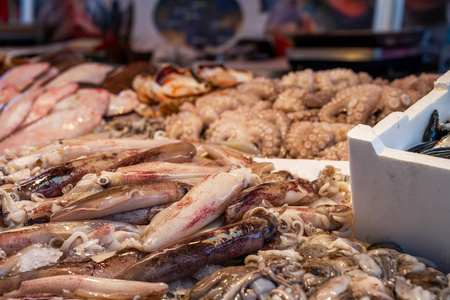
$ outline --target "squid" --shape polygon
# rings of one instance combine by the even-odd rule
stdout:
[[[80,275],[60,275],[25,281],[20,284],[20,288],[4,295],[10,297],[28,297],[34,294],[44,293],[54,295],[67,296],[67,293],[73,297],[89,299],[95,298],[99,299],[136,299],[136,297],[148,299],[160,299],[168,290],[168,285],[164,283],[153,283],[124,280],[110,279]]]
[[[192,160],[196,152],[195,146],[185,142],[181,142],[176,144],[170,144],[157,147],[141,152],[138,150],[133,150],[118,152],[111,152],[94,155],[81,159],[71,161],[51,167],[42,173],[19,185],[18,193],[22,197],[29,199],[32,193],[39,193],[46,197],[57,197],[63,195],[63,189],[70,184],[75,185],[85,175],[89,173],[99,173],[103,170],[110,171],[116,171],[117,168],[150,161],[159,161],[188,162]]]
[[[116,276],[118,279],[154,282],[160,281],[167,282],[172,282],[190,275],[202,267],[209,264],[219,264],[227,261],[253,252],[259,249],[274,236],[276,225],[263,218],[252,218],[193,236],[180,241],[170,246],[161,249],[148,255]]]
[[[288,181],[282,181],[268,182],[242,191],[228,207],[225,214],[227,223],[232,223],[242,218],[242,217],[248,210],[261,204],[263,200],[269,202],[274,206],[283,206],[283,204],[294,205],[307,205],[312,203],[319,198],[319,197],[311,182],[310,181],[300,178]]]
[[[42,243],[46,244],[55,238],[61,238],[66,239],[76,232],[82,232],[86,233],[93,230],[108,224],[112,224],[116,231],[126,231],[135,232],[142,236],[141,229],[126,223],[101,220],[91,220],[89,221],[52,222],[41,224],[37,224],[30,226],[11,229],[0,232],[0,249],[8,255],[10,255],[34,243]]]
[[[143,245],[145,250],[149,252],[160,249],[194,233],[202,228],[211,222],[224,212],[230,201],[243,189],[248,186],[257,183],[261,183],[259,177],[251,173],[251,169],[244,168],[228,171],[230,172],[215,172],[205,177],[201,182],[196,185],[180,200],[154,217],[146,229],[146,236]]]
[[[232,165],[222,166],[207,166],[194,163],[182,163],[158,162],[150,162],[119,168],[114,172],[103,171],[96,182],[105,187],[109,187],[121,185],[139,184],[139,183],[159,181],[177,181],[193,185],[198,183],[209,174],[221,171],[225,172],[230,170],[234,167]]]
[[[101,218],[113,214],[120,213],[174,202],[180,200],[185,194],[188,189],[185,185],[179,185],[174,182],[156,182],[151,184],[131,186],[118,186],[107,189],[76,201],[52,214],[50,218],[51,221],[72,221]]]
[[[58,197],[63,195],[63,189],[70,184],[74,185],[85,175],[89,173],[95,173],[106,168],[116,161],[129,155],[129,153],[123,152],[118,153],[114,152],[110,152],[92,156],[85,158],[72,161],[54,166],[48,169],[36,176],[23,183],[19,184],[18,193],[21,199],[31,199],[31,193],[37,193],[41,194],[45,197]]]
[[[113,278],[128,267],[136,263],[136,262],[144,257],[143,253],[136,250],[122,250],[104,260],[99,262],[89,259],[84,262],[70,262],[58,263],[55,265],[44,267],[28,271],[15,275],[11,275],[1,280],[0,281],[0,291],[9,292],[19,289],[21,282],[34,279],[62,275],[82,275],[106,278]]]
[[[156,147],[179,142],[172,140],[154,140],[132,139],[122,139],[90,140],[85,140],[69,139],[67,140],[61,140],[57,142],[36,150],[30,153],[14,159],[8,162],[2,171],[8,174],[21,170],[25,168],[32,169],[39,166],[44,169],[59,164],[85,156],[89,156],[100,153],[114,151],[118,152],[126,150],[141,149],[148,149]]]

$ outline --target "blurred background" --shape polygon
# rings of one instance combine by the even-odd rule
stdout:
[[[450,69],[450,2],[445,0],[400,0],[396,1],[374,0],[176,0],[0,0],[0,52],[12,59],[19,59],[67,49],[72,49],[71,55],[82,55],[93,60],[123,65],[138,60],[147,60],[154,63],[171,62],[184,66],[201,61],[213,61],[239,68],[247,69],[266,76],[277,76],[288,71],[309,68],[317,70],[338,67],[346,67],[391,79],[413,73],[428,72],[443,72]]]

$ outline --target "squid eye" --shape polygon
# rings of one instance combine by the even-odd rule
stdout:
[[[105,187],[109,187],[111,185],[111,181],[110,178],[109,178],[105,176],[98,178],[98,182],[101,186]]]
[[[186,185],[181,185],[181,189],[183,193],[183,194],[187,194],[190,190],[190,186]]]

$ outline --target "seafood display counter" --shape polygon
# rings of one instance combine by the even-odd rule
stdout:
[[[395,241],[410,253],[433,259],[443,271],[450,272],[450,217],[449,185],[450,161],[442,158],[403,151],[410,146],[420,142],[433,111],[437,110],[441,119],[447,121],[450,117],[450,72],[447,72],[438,79],[433,90],[404,112],[394,112],[372,128],[366,125],[359,125],[348,133],[355,234],[358,239],[370,243],[378,241]]]
[[[293,299],[353,298],[402,299],[448,299],[450,294],[449,275],[444,274],[448,231],[445,200],[448,162],[401,150],[417,141],[433,108],[448,119],[448,90],[450,73],[440,78],[431,92],[437,74],[412,75],[392,81],[343,68],[319,71],[308,69],[289,73],[277,79],[256,76],[250,72],[214,65],[183,69],[173,64],[163,64],[157,68],[145,62],[124,67],[84,61],[68,66],[57,65],[50,57],[37,57],[28,63],[12,68],[0,77],[0,195],[2,217],[0,221],[0,295],[10,299],[38,298],[175,299]],[[424,241],[435,248],[428,252],[406,244],[407,240]],[[350,158],[349,162],[347,134],[350,130]],[[353,236],[354,213],[357,237]],[[391,113],[411,107],[406,113]]]

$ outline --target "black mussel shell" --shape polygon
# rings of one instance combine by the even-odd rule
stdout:
[[[437,139],[437,128],[439,124],[439,114],[437,110],[434,110],[425,129],[422,140],[424,142],[432,141]]]
[[[430,149],[435,146],[438,141],[439,140],[432,140],[434,141],[422,142],[418,143],[411,146],[406,149],[405,150],[405,151],[417,153],[422,153],[426,150]]]
[[[434,148],[426,150],[420,153],[437,157],[444,158],[450,158],[450,147],[441,147],[439,148]]]

